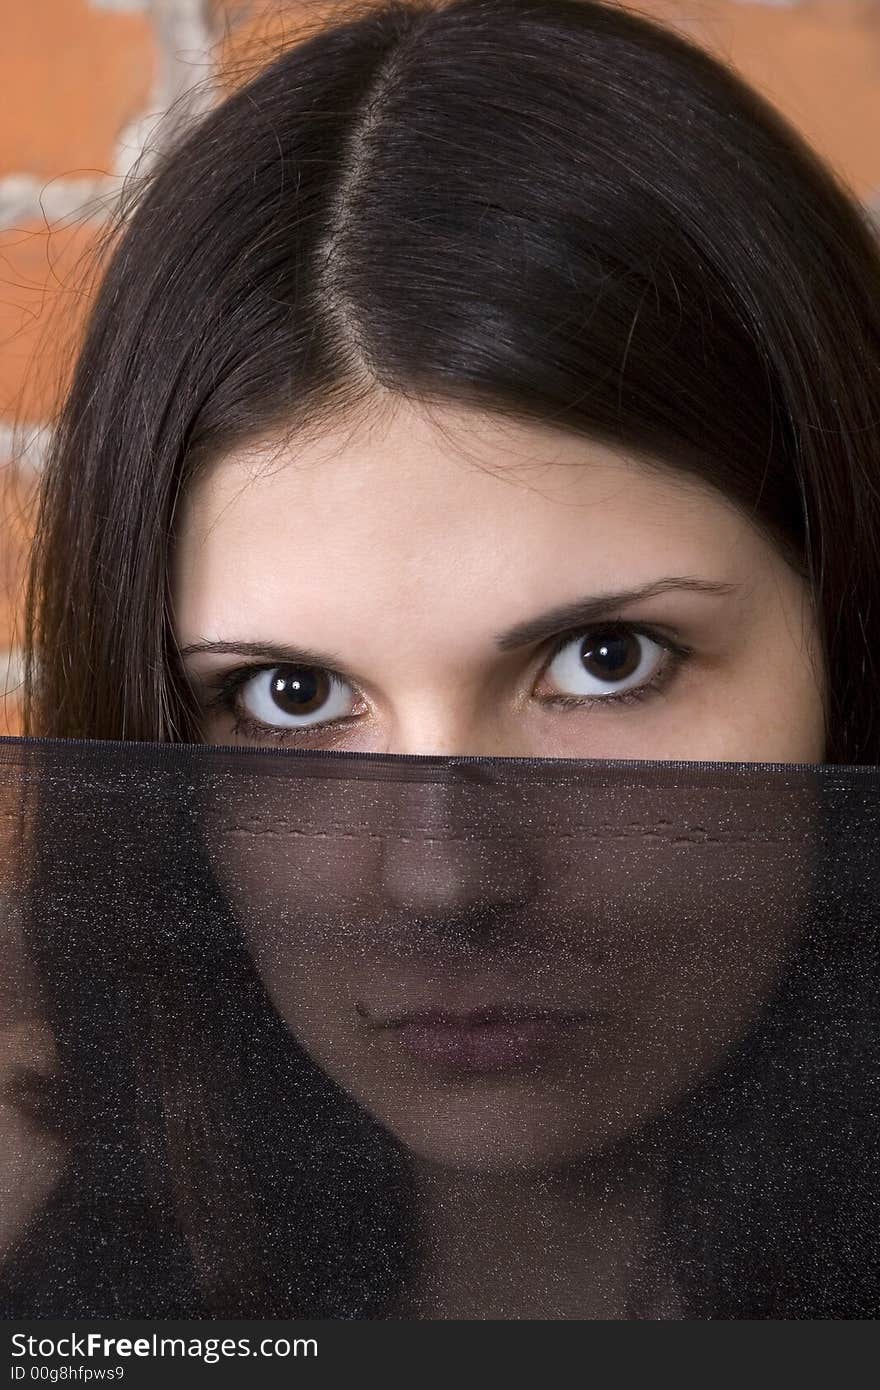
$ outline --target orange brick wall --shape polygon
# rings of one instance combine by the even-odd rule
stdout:
[[[162,133],[156,121],[170,106],[195,115],[245,76],[284,39],[334,13],[330,0],[25,0],[4,7],[0,70],[0,313],[0,735],[20,732],[16,699],[18,623],[35,483],[88,295],[89,251],[125,174],[143,152],[145,162]],[[767,94],[847,180],[858,196],[880,213],[880,0],[626,0],[632,7],[666,20],[722,56]]]

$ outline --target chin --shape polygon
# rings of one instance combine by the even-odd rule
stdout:
[[[627,1115],[613,1109],[605,1113],[591,1113],[587,1096],[554,1097],[551,1089],[538,1096],[516,1087],[492,1087],[491,1083],[464,1092],[416,1096],[407,1105],[370,1105],[368,1097],[356,1096],[359,1104],[411,1154],[429,1164],[500,1176],[552,1168],[597,1155],[637,1130],[647,1115]]]

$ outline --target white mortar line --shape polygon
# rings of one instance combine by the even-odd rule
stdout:
[[[120,175],[62,176],[49,179],[26,173],[13,173],[0,178],[0,227],[13,227],[25,221],[45,222],[55,225],[66,219],[103,222],[112,209],[121,190],[122,181]]]
[[[87,0],[90,8],[99,10],[122,13],[142,12],[149,9],[150,0]]]
[[[47,447],[50,441],[52,428],[49,424],[19,422],[15,424],[4,423],[0,419],[0,468],[14,461],[26,470],[36,473],[42,470]]]
[[[217,101],[214,87],[215,63],[210,50],[218,35],[211,21],[209,0],[146,0],[153,23],[159,59],[156,81],[147,110],[121,130],[117,143],[114,167],[116,174],[126,174],[135,168],[138,175],[148,172],[159,150],[166,143],[173,142],[181,128],[208,111]]]
[[[23,683],[24,672],[22,652],[17,648],[10,649],[0,649],[0,698],[14,693]]]

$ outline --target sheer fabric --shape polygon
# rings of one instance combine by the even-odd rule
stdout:
[[[861,1318],[878,1316],[878,914],[880,775],[867,766],[407,756],[193,745],[8,738],[0,740],[0,1312],[8,1317],[232,1317],[379,1318],[443,1316],[426,1297],[442,1232],[455,1229],[455,1212],[430,1205],[431,1175],[464,1211],[478,1210],[471,1247],[493,1242],[469,1317],[523,1316],[522,1288],[531,1278],[535,1317],[602,1316],[592,1281],[620,1294],[613,1316],[635,1318]],[[503,1180],[564,1194],[542,1235],[507,1220]],[[554,1288],[535,1254],[542,1239],[558,1248]]]

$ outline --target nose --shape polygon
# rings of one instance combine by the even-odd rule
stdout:
[[[522,834],[521,817],[504,786],[504,774],[489,761],[458,764],[453,758],[446,767],[431,767],[422,779],[406,786],[404,822],[382,842],[382,885],[386,901],[409,919],[423,917],[435,930],[503,928],[505,916],[523,909],[532,899],[539,878],[534,848]]]
[[[457,686],[452,674],[441,685],[438,681],[432,688],[404,689],[391,718],[384,752],[402,755],[473,757],[525,756],[536,750],[527,744],[522,726],[526,722],[509,714],[498,701],[492,702],[473,693],[473,688],[463,674]]]

